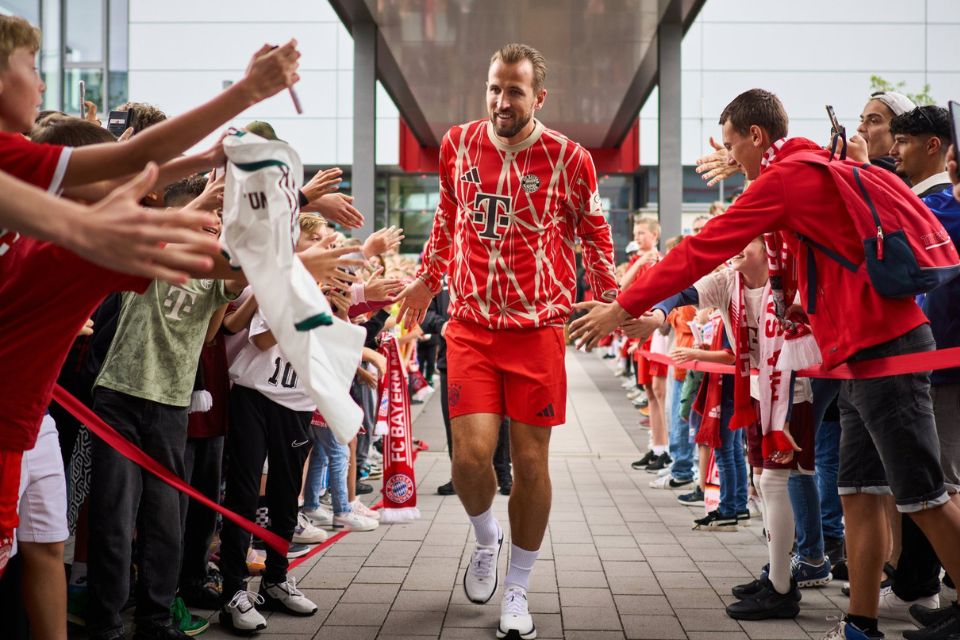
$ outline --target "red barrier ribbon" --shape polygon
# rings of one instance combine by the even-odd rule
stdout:
[[[53,399],[96,435],[123,456],[154,475],[167,484],[227,518],[243,529],[259,538],[280,554],[286,555],[290,543],[277,535],[227,509],[203,495],[175,474],[152,458],[106,423],[91,410],[57,384],[53,393]]]
[[[866,379],[960,367],[960,347],[913,353],[874,359],[850,362],[838,366],[832,369],[824,369],[820,366],[797,371],[799,377],[838,379]],[[694,360],[678,363],[668,356],[641,349],[640,353],[643,358],[670,366],[674,365],[685,369],[701,371],[709,373],[736,374],[735,368],[731,365],[702,362]]]

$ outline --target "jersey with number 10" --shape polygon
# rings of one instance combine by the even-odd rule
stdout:
[[[488,119],[450,128],[440,148],[440,200],[419,275],[432,292],[438,291],[444,272],[450,275],[450,316],[492,329],[531,328],[563,324],[571,312],[576,292],[575,238],[581,240],[583,265],[595,298],[612,301],[617,294],[610,229],[601,209],[595,169],[589,153],[575,142],[535,121],[535,131],[521,143],[509,146],[497,138]]]

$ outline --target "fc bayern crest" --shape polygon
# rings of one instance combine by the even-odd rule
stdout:
[[[521,188],[527,193],[534,193],[539,189],[541,184],[540,179],[535,175],[529,174],[522,177],[521,182]]]
[[[396,504],[401,504],[411,499],[414,487],[413,480],[405,474],[400,473],[390,476],[384,484],[384,488],[387,499]]]

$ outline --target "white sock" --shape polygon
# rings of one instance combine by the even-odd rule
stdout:
[[[511,548],[508,572],[505,579],[505,587],[519,587],[527,591],[529,587],[529,579],[535,563],[539,554],[539,549],[532,551],[523,549],[511,543]]]
[[[668,445],[654,445],[651,447],[655,455],[660,456],[667,451]]]
[[[795,534],[795,520],[788,492],[789,470],[775,470],[765,469],[760,479],[761,493],[764,504],[765,522],[768,539],[770,566],[769,578],[775,589],[783,595],[790,590],[791,566],[791,555]]]
[[[499,524],[493,514],[492,508],[476,516],[468,516],[473,525],[477,543],[486,546],[496,545],[499,539],[501,531]]]

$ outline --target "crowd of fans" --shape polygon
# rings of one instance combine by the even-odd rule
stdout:
[[[761,516],[771,556],[758,579],[732,589],[737,600],[726,608],[731,618],[751,620],[796,617],[800,612],[801,589],[823,586],[833,579],[848,580],[844,514],[839,494],[850,493],[837,476],[841,464],[840,415],[851,408],[838,405],[839,380],[796,377],[788,388],[793,400],[786,417],[787,451],[770,457],[760,429],[761,402],[776,402],[760,393],[756,370],[750,389],[758,420],[751,424],[735,424],[736,376],[684,369],[689,361],[733,365],[740,350],[731,281],[742,282],[742,310],[746,316],[750,364],[755,371],[760,365],[765,316],[760,302],[772,273],[769,246],[762,235],[688,290],[666,300],[599,343],[602,357],[617,363],[615,372],[639,413],[639,426],[650,431],[646,454],[631,466],[651,474],[650,488],[676,490],[679,503],[693,507],[690,520],[694,531],[733,532]],[[948,169],[948,150],[953,142],[949,110],[937,105],[916,106],[903,94],[882,91],[867,98],[856,134],[847,142],[849,158],[895,172],[937,217],[954,242],[960,240],[960,209]],[[959,638],[955,584],[922,531],[908,514],[898,512],[893,494],[877,488],[885,496],[884,577],[875,605],[879,617],[919,623],[921,629],[903,634],[909,638]],[[958,368],[933,371],[930,381],[944,483],[953,501],[958,489]],[[954,281],[918,297],[939,349],[958,346],[958,285]],[[633,239],[626,247],[628,261],[617,268],[623,288],[660,261],[658,222],[637,215]],[[698,171],[713,184],[742,170],[724,148],[712,142],[715,152],[698,160]],[[846,616],[861,626],[838,630],[830,638],[880,637],[876,618]],[[689,236],[696,236],[725,210],[721,203],[713,203],[708,214],[694,219]],[[682,236],[666,241],[665,254],[684,241]],[[849,464],[868,464],[848,450]],[[651,353],[670,357],[670,361],[650,358]]]
[[[380,228],[361,242],[347,235],[364,221],[349,196],[338,193],[341,169],[321,170],[301,187],[296,250],[340,319],[365,328],[366,340],[349,396],[363,409],[363,426],[349,444],[338,443],[282,353],[242,271],[232,270],[218,253],[225,179],[222,141],[196,156],[179,155],[247,107],[297,82],[297,43],[257,51],[242,81],[195,110],[171,119],[153,105],[129,101],[114,110],[130,113],[129,128],[117,139],[98,119],[90,102],[82,118],[55,111],[35,112],[43,90],[34,65],[40,32],[20,18],[1,16],[0,21],[0,169],[61,199],[23,190],[34,217],[64,215],[47,229],[12,210],[18,191],[5,191],[0,250],[4,380],[12,381],[14,368],[37,369],[1,400],[9,410],[0,446],[4,525],[19,517],[15,540],[1,532],[2,561],[5,610],[17,621],[25,610],[32,638],[64,638],[68,620],[86,628],[89,638],[124,638],[123,611],[133,605],[137,638],[176,638],[201,634],[210,624],[189,609],[219,609],[221,624],[242,635],[266,628],[261,609],[310,616],[318,610],[287,573],[288,559],[300,557],[338,531],[366,532],[378,528],[380,515],[359,499],[383,473],[382,437],[375,435],[379,385],[388,364],[378,347],[386,333],[395,335],[411,375],[413,402],[421,402],[433,389],[418,371],[416,343],[430,340],[420,327],[406,329],[396,323],[395,299],[418,265],[398,254],[402,229]],[[123,436],[210,499],[291,542],[285,556],[173,488],[119,453],[49,396],[56,381]],[[253,122],[244,129],[270,141],[280,139],[269,122]],[[259,593],[247,591],[247,579],[262,574]],[[26,625],[12,624],[9,637],[26,637]],[[123,182],[150,161],[157,162],[130,183]],[[76,219],[77,227],[60,231],[60,224]],[[77,253],[92,258],[107,269],[82,260]],[[123,277],[110,267],[138,274]]]

